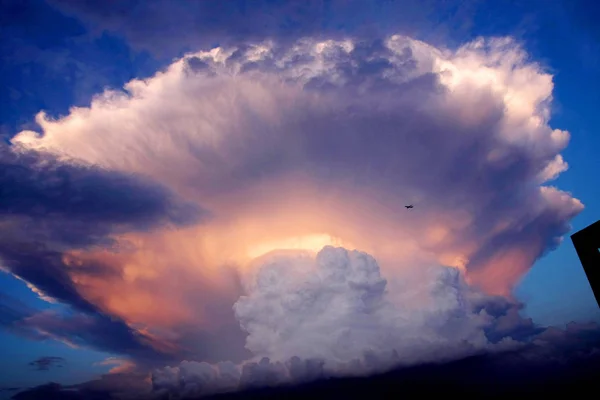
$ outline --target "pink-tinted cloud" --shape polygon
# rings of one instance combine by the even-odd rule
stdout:
[[[101,365],[106,366],[110,365],[114,366],[107,373],[112,374],[126,373],[133,372],[136,368],[136,364],[130,360],[111,357],[101,362],[97,363],[97,365]]]

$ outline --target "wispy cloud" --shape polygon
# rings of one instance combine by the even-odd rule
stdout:
[[[66,363],[65,359],[61,357],[51,356],[44,356],[30,362],[28,365],[39,371],[46,371],[52,368],[60,368],[64,367]]]
[[[96,364],[97,365],[105,366],[114,365],[109,371],[109,373],[126,373],[135,370],[136,366],[131,360],[118,358],[114,357],[110,357]]]

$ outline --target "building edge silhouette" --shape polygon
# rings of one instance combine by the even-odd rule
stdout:
[[[571,239],[575,248],[599,307],[600,307],[600,220],[571,235]]]

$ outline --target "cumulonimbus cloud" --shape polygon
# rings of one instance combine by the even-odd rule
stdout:
[[[541,253],[554,246],[582,206],[577,200],[545,183],[567,168],[559,153],[568,143],[568,133],[548,126],[552,88],[551,76],[526,59],[526,54],[509,39],[478,40],[452,52],[445,52],[405,37],[393,36],[384,41],[302,41],[282,49],[275,44],[249,45],[236,49],[214,49],[185,57],[149,80],[129,82],[125,92],[108,91],[95,99],[90,108],[73,109],[69,116],[52,122],[39,114],[42,136],[26,130],[12,140],[30,148],[51,150],[110,168],[150,175],[188,197],[205,203],[224,223],[237,224],[246,216],[266,231],[278,229],[264,214],[302,215],[310,226],[286,229],[289,236],[324,232],[348,241],[380,257],[391,238],[435,261],[467,269],[472,280],[493,292],[505,294]],[[417,204],[415,211],[407,214],[402,206],[410,201]]]
[[[363,323],[378,327],[359,338],[366,345],[427,337],[426,330],[437,338],[445,332],[448,346],[510,337],[516,325],[525,338],[534,328],[507,307],[488,321],[480,322],[481,312],[463,305],[463,284],[482,296],[509,296],[512,288],[540,255],[556,246],[583,205],[578,200],[547,183],[568,168],[560,153],[568,143],[569,133],[549,126],[552,77],[531,61],[517,43],[507,38],[479,39],[456,50],[441,49],[398,35],[375,41],[302,39],[291,44],[269,41],[189,54],[149,79],[129,81],[124,91],[104,91],[86,108],[73,108],[67,116],[52,121],[42,113],[36,118],[42,132],[22,131],[12,139],[13,146],[155,180],[181,197],[210,211],[211,218],[200,224],[110,234],[110,238],[124,246],[67,249],[56,256],[56,265],[64,265],[62,279],[89,304],[164,342],[167,347],[192,359],[216,361],[248,358],[239,324],[249,331],[248,349],[256,354],[305,357],[310,350],[336,351],[330,318],[348,321],[348,312],[325,314],[304,326],[301,312],[289,312],[288,331],[305,329],[314,322],[315,342],[324,341],[321,347],[275,337],[263,343],[265,335],[258,333],[274,315],[261,314],[261,292],[251,292],[243,285],[257,270],[256,258],[272,250],[293,248],[317,251],[330,243],[371,253],[382,273],[374,274],[371,261],[364,261],[365,275],[374,277],[374,286],[358,286],[346,296],[331,297],[347,308],[359,293],[374,292],[384,302],[407,308],[400,314],[386,315],[390,308],[376,306],[380,316],[365,315]],[[462,321],[455,326],[427,320],[443,305],[442,316]],[[311,288],[323,293],[335,289],[322,282]],[[299,277],[288,271],[283,274],[294,285]],[[442,297],[432,301],[430,290]],[[236,301],[237,319],[231,308]]]

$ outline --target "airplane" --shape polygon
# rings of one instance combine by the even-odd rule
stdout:
[[[410,205],[406,205],[405,208],[410,209],[414,208],[412,204]]]

